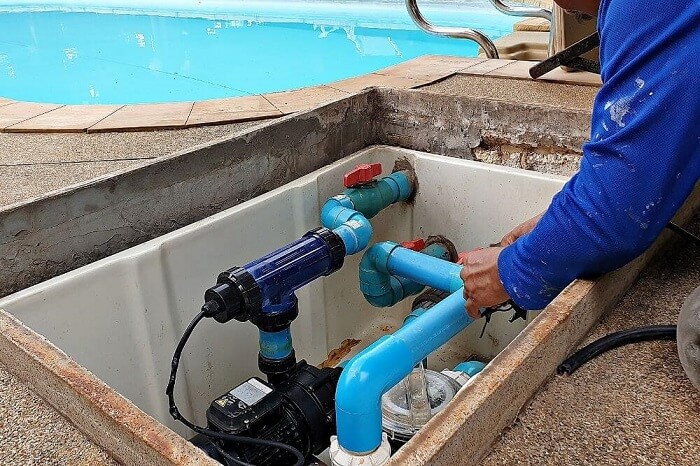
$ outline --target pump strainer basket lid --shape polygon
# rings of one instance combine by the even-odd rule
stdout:
[[[388,434],[389,438],[404,441],[409,440],[424,424],[417,425],[408,409],[406,389],[406,385],[402,380],[383,395],[381,403],[382,415],[382,428]],[[454,397],[461,386],[457,381],[439,372],[429,370],[425,370],[428,398],[430,405],[430,416],[432,417],[444,408]]]

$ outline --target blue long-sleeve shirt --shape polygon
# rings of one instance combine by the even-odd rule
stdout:
[[[601,0],[598,23],[601,40],[600,52],[603,84],[593,105],[591,140],[584,145],[580,170],[553,199],[550,206],[534,230],[503,250],[498,261],[500,278],[508,294],[518,305],[531,310],[543,308],[574,279],[604,273],[620,267],[639,255],[652,243],[688,196],[700,178],[700,0]]]

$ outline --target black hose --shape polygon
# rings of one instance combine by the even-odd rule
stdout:
[[[294,466],[303,466],[305,463],[304,455],[295,447],[278,442],[269,440],[229,434],[208,429],[198,426],[185,418],[178,410],[174,397],[174,391],[177,373],[182,352],[193,330],[201,321],[204,317],[212,317],[218,312],[218,307],[214,301],[209,301],[203,306],[201,311],[190,323],[183,334],[175,350],[171,364],[171,370],[168,384],[166,389],[166,393],[169,403],[169,412],[174,419],[181,422],[192,430],[209,438],[231,442],[235,443],[269,447],[288,452],[296,458],[296,462]],[[254,466],[249,463],[244,462],[227,455],[229,460],[235,464],[243,466]]]
[[[689,241],[697,246],[700,246],[700,238],[689,231],[676,224],[672,222],[669,222],[666,227],[670,230],[674,232],[683,238]]]
[[[564,361],[557,369],[557,374],[572,374],[581,366],[590,360],[607,351],[627,344],[645,341],[662,340],[675,340],[677,328],[675,325],[663,325],[661,326],[653,326],[630,329],[613,333],[599,339],[579,350]]]

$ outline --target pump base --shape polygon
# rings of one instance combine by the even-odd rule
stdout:
[[[389,463],[391,452],[391,447],[386,433],[382,433],[382,442],[378,448],[372,452],[365,455],[356,455],[341,448],[338,442],[337,436],[332,436],[329,452],[332,466],[383,466]]]

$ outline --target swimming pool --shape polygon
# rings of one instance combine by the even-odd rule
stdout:
[[[83,1],[72,1],[69,7],[60,3],[15,1],[4,6],[0,0],[0,96],[20,100],[69,104],[119,104],[201,100],[259,94],[322,84],[371,72],[425,54],[476,56],[478,46],[473,42],[435,37],[418,30],[408,16],[402,0],[365,2],[349,1],[219,1],[179,2],[125,0],[118,3],[99,2],[99,7]],[[494,39],[511,31],[515,19],[496,12],[486,0],[424,2],[426,18],[439,24],[477,27]]]

